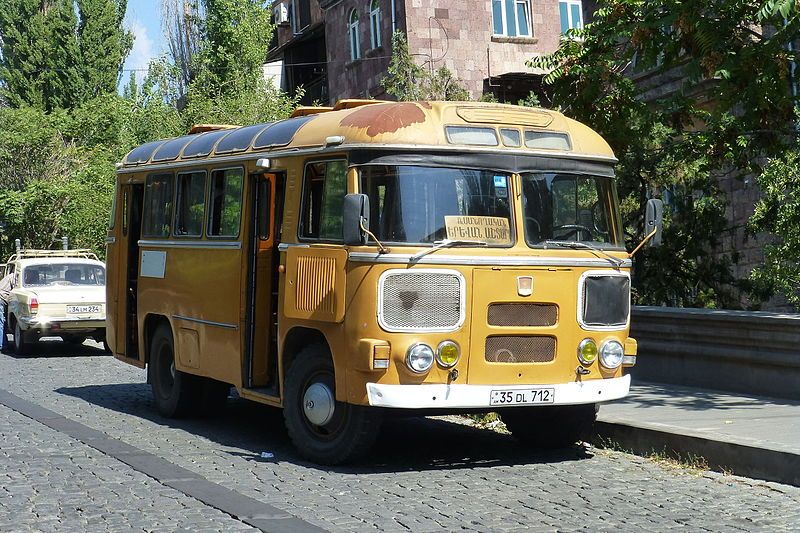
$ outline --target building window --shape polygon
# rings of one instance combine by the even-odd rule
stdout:
[[[493,34],[498,35],[514,37],[515,36],[532,37],[531,22],[530,0],[492,0]]]
[[[578,29],[583,28],[582,5],[581,0],[560,0],[559,3],[561,27],[562,34],[571,29]]]
[[[371,48],[375,49],[381,46],[381,21],[380,4],[379,0],[372,0],[370,4],[370,20],[371,34],[370,32],[371,40]]]
[[[360,48],[358,26],[359,17],[358,13],[355,9],[350,12],[348,27],[348,33],[350,45],[351,56],[351,60],[356,60],[360,58]]]

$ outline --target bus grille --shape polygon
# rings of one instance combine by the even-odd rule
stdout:
[[[593,275],[586,277],[583,283],[581,298],[583,303],[580,308],[582,323],[590,328],[621,328],[627,326],[630,308],[630,279],[626,276]]]
[[[485,361],[495,363],[541,363],[554,361],[556,351],[556,341],[554,337],[548,336],[491,336],[486,338],[485,347]]]
[[[512,326],[521,327],[552,326],[557,323],[557,317],[558,307],[552,304],[506,303],[497,303],[489,305],[487,321],[490,326]]]
[[[454,273],[429,271],[419,272],[404,271],[389,271],[382,276],[381,285],[382,289],[378,317],[380,326],[389,331],[451,331],[460,327],[464,320],[464,311],[462,297],[464,290],[462,277]]]

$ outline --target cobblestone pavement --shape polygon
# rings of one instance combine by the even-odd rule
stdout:
[[[315,525],[334,531],[439,531],[443,530],[626,531],[800,531],[800,488],[762,482],[656,462],[619,452],[578,448],[554,452],[533,452],[518,445],[509,436],[440,420],[408,418],[388,420],[373,454],[359,466],[326,468],[299,460],[287,438],[280,411],[232,398],[221,417],[174,421],[157,415],[143,371],[114,360],[89,344],[79,349],[55,342],[42,345],[43,355],[20,358],[0,354],[0,388],[191,471],[219,485],[278,508]],[[0,405],[0,531],[27,530],[248,530],[248,525],[136,471],[117,460]],[[261,459],[262,450],[274,453],[274,459]]]

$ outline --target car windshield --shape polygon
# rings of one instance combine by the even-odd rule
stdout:
[[[101,286],[105,285],[105,270],[103,266],[85,263],[50,263],[44,264],[27,266],[23,271],[23,286],[49,286],[66,285]]]
[[[471,241],[492,246],[510,246],[513,241],[509,192],[510,174],[496,171],[436,167],[371,165],[360,168],[361,192],[370,197],[370,230],[382,241],[393,243],[426,244],[447,240]]]
[[[523,198],[525,221],[525,238],[530,246],[545,245],[547,241],[580,242],[610,248],[622,248],[624,244],[621,233],[621,222],[617,206],[617,199],[613,178],[561,173],[527,173],[522,175]]]

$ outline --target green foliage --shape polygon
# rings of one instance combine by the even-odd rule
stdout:
[[[37,0],[0,0],[0,74],[2,98],[12,107],[33,106],[50,111],[59,108],[70,108],[98,95],[116,91],[118,75],[132,44],[132,35],[121,27],[125,9],[124,0],[67,0],[54,0],[45,4]]]
[[[268,8],[254,1],[208,0],[204,3],[207,16],[197,24],[201,29],[196,77],[184,93],[180,67],[164,58],[154,60],[143,82],[132,78],[120,96],[115,92],[120,66],[132,43],[130,33],[120,30],[126,0],[58,0],[42,11],[39,3],[28,0],[0,0],[0,89],[8,106],[0,107],[0,220],[6,225],[0,234],[0,255],[8,257],[16,237],[29,247],[53,247],[53,240],[67,234],[74,246],[88,247],[102,255],[115,182],[114,165],[134,147],[145,142],[182,135],[195,123],[247,124],[285,118],[297,103],[263,80],[261,67],[271,29]],[[228,209],[223,215],[227,222],[239,212]],[[17,28],[20,19],[31,22]]]
[[[793,133],[789,67],[796,54],[788,44],[800,28],[795,2],[728,0],[611,0],[604,2],[584,29],[571,30],[555,53],[530,60],[529,66],[549,71],[544,81],[552,87],[554,103],[566,113],[598,130],[610,144],[620,161],[617,171],[629,246],[642,239],[641,218],[647,198],[660,195],[667,203],[667,221],[662,248],[644,250],[636,265],[635,294],[638,303],[696,306],[734,307],[740,305],[736,290],[748,288],[746,281],[733,279],[730,266],[737,256],[714,253],[726,228],[724,200],[718,185],[721,176],[759,172],[762,158],[781,152]]]
[[[751,275],[756,291],[765,296],[777,291],[782,294],[794,305],[800,306],[800,152],[795,148],[769,162],[764,171],[758,178],[758,184],[762,192],[762,196],[755,206],[755,211],[750,221],[750,228],[754,231],[769,232],[775,236],[774,240],[764,247],[765,259],[764,264],[754,270]]]
[[[444,66],[434,71],[428,70],[417,64],[410,53],[407,41],[404,34],[399,31],[395,31],[392,37],[392,56],[386,75],[381,81],[382,85],[387,93],[402,101],[427,100],[444,100],[457,101],[470,99],[469,92],[461,86],[459,80],[453,76],[452,72]]]
[[[518,101],[517,105],[521,106],[532,107],[540,107],[540,101],[538,95],[534,91],[530,91],[528,95],[525,98]]]

